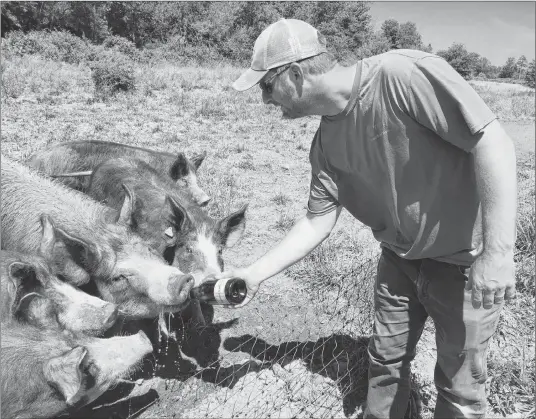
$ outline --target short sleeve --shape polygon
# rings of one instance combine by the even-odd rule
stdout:
[[[408,109],[410,116],[421,124],[437,134],[446,141],[466,151],[470,152],[476,144],[480,137],[476,134],[496,118],[496,117],[483,100],[467,81],[442,58],[435,56],[429,56],[416,62],[410,81]]]
[[[307,206],[308,211],[313,214],[318,215],[326,214],[336,209],[340,205],[333,195],[328,190],[320,179],[323,178],[324,182],[328,182],[332,183],[325,173],[322,172],[318,175],[313,173],[310,186],[309,198]]]
[[[325,171],[325,160],[321,150],[321,129],[319,128],[316,133],[312,143],[309,158],[311,164],[312,176],[310,185],[309,198],[307,208],[310,213],[317,215],[323,215],[335,209],[341,204],[337,201],[338,193],[338,189],[335,183]]]

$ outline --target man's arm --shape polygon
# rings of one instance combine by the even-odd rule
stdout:
[[[513,298],[515,293],[515,280],[513,254],[515,245],[516,233],[517,189],[515,152],[513,142],[500,125],[496,119],[484,128],[481,137],[472,151],[474,162],[477,186],[481,203],[483,230],[483,250],[473,265],[470,274],[468,285],[473,291],[473,304],[476,309],[483,303],[484,308],[491,308],[494,303],[501,303],[504,299],[508,300]]]
[[[341,207],[337,207],[336,209],[322,215],[315,215],[309,212],[295,224],[283,239],[263,256],[248,267],[226,272],[216,276],[217,279],[235,277],[239,277],[245,280],[248,286],[248,296],[242,304],[234,307],[240,307],[248,303],[256,292],[260,284],[267,279],[277,274],[302,259],[327,238],[335,225],[341,211]]]

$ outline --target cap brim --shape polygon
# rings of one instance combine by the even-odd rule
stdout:
[[[233,88],[238,91],[244,91],[249,89],[259,83],[263,77],[267,74],[269,70],[254,70],[250,68],[242,74],[232,85]]]

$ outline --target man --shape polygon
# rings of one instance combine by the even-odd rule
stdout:
[[[436,326],[437,350],[435,381],[438,392],[435,418],[482,417],[485,413],[486,350],[489,339],[494,332],[504,301],[514,298],[514,252],[516,201],[516,170],[513,144],[488,107],[466,81],[443,59],[432,54],[413,50],[396,50],[364,59],[349,67],[341,66],[326,49],[324,38],[313,27],[302,21],[282,19],[266,28],[255,42],[251,67],[232,86],[241,92],[259,83],[264,103],[281,107],[284,117],[297,118],[308,115],[322,115],[322,120],[311,145],[310,158],[312,173],[307,214],[297,222],[282,241],[250,266],[221,274],[220,277],[239,276],[247,281],[250,301],[262,282],[303,258],[330,234],[343,207],[371,229],[382,248],[376,281],[374,333],[370,342],[369,388],[365,418],[403,417],[408,404],[410,365],[427,316],[431,316]]]

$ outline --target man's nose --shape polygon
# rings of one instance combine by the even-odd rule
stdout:
[[[274,104],[274,102],[272,100],[271,94],[268,93],[264,90],[262,90],[262,99],[265,105],[266,104]]]

